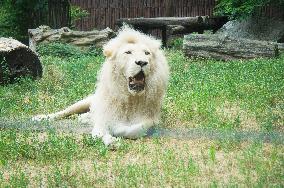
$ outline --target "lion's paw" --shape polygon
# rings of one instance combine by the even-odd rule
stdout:
[[[110,135],[104,135],[102,138],[103,141],[106,146],[112,145],[113,144],[117,141],[119,140],[119,139]]]
[[[110,140],[111,141],[107,144],[109,145],[105,145],[111,150],[117,150],[121,145],[121,138],[112,137]]]

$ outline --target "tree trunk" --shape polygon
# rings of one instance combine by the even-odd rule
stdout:
[[[46,26],[40,26],[39,28],[33,29],[29,29],[29,44],[31,49],[35,51],[36,49],[36,45],[39,43],[44,42],[48,43],[49,42],[59,42],[72,44],[81,47],[88,47],[92,46],[101,47],[111,38],[115,35],[113,31],[109,28],[100,31],[96,30],[90,31],[74,31],[66,27],[64,27],[60,29],[51,29],[50,27]]]
[[[283,50],[282,44],[277,43],[273,42],[253,40],[241,38],[236,39],[236,38],[227,37],[223,37],[218,35],[209,35],[191,34],[184,37],[184,43],[183,48],[185,53],[189,56],[211,58],[221,60],[247,59],[251,59],[261,57],[276,57],[279,55],[279,51]]]
[[[124,22],[125,23],[133,26],[134,28],[146,33],[149,30],[156,29],[160,29],[162,32],[162,38],[163,46],[167,47],[167,42],[168,38],[172,35],[181,34],[185,34],[195,32],[202,33],[206,30],[213,30],[213,33],[220,28],[224,24],[228,21],[226,17],[214,17],[216,16],[211,17],[205,16],[197,16],[195,17],[167,17],[145,18],[124,18],[118,19],[116,23],[118,26],[122,26]]]
[[[220,17],[212,16],[214,17],[202,16],[198,16],[194,17],[168,17],[146,18],[124,18],[118,19],[116,23],[117,23],[118,26],[122,26],[124,22],[135,27],[136,28],[148,28],[150,29],[161,28],[169,26],[181,26],[185,28],[190,31],[205,30],[216,30],[218,29],[227,22],[227,17]]]
[[[124,22],[125,23],[135,26],[133,27],[144,27],[152,29],[157,28],[165,27],[168,25],[180,25],[190,27],[197,27],[203,24],[204,20],[204,17],[198,16],[196,17],[167,17],[147,18],[122,18],[117,20],[117,25],[121,26]]]
[[[17,78],[25,76],[29,76],[33,78],[41,77],[42,75],[42,67],[39,59],[36,53],[34,52],[25,45],[16,40],[15,40],[11,38],[5,38],[1,37],[0,40],[0,84],[13,83],[16,79]]]

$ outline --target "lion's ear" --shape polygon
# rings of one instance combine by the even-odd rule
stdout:
[[[105,56],[106,57],[108,58],[112,56],[112,50],[106,49],[105,50],[104,48],[103,53]]]
[[[153,39],[149,42],[148,46],[149,46],[151,51],[155,54],[157,51],[161,49],[162,44],[160,40],[153,40]]]
[[[110,58],[114,55],[115,43],[115,39],[111,39],[110,41],[103,46],[103,53],[106,58]]]

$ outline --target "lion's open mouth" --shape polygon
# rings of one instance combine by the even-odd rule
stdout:
[[[140,71],[139,73],[132,77],[129,77],[129,89],[132,90],[136,91],[137,92],[144,90],[145,86],[145,75],[143,71]]]

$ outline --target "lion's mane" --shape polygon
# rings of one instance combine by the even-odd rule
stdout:
[[[96,122],[103,122],[108,121],[108,124],[113,124],[126,121],[130,122],[140,121],[144,119],[149,119],[158,124],[162,102],[162,100],[167,87],[169,74],[169,68],[164,53],[161,49],[161,42],[148,35],[139,32],[126,26],[124,26],[119,32],[116,38],[109,41],[103,48],[103,52],[106,57],[106,60],[103,65],[98,76],[97,86],[93,101],[90,107],[90,116],[95,119]],[[116,53],[119,48],[127,43],[140,44],[146,45],[150,49],[154,59],[153,66],[149,75],[145,86],[145,90],[143,94],[134,96],[129,93],[126,86],[124,77],[116,63],[117,55]]]

